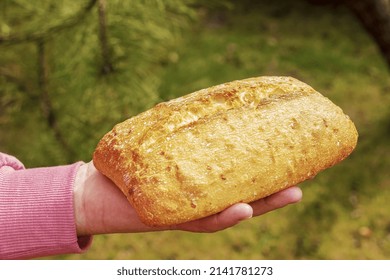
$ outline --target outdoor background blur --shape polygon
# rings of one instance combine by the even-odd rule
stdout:
[[[390,153],[390,67],[390,28],[390,1],[340,1],[324,0],[236,1],[168,0],[130,1],[110,0],[56,1],[2,0],[0,4],[0,151],[15,155],[28,167],[59,165],[82,160],[88,162],[99,139],[117,123],[145,110],[160,102],[227,81],[263,75],[289,75],[306,82],[342,108],[356,124],[359,134],[358,148],[348,159],[301,185],[304,195],[302,202],[245,222],[231,229],[212,234],[172,232],[106,235],[96,236],[90,249],[86,254],[57,256],[62,259],[390,259]]]

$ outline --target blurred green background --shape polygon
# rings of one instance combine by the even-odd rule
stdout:
[[[305,196],[302,202],[245,222],[233,228],[213,234],[170,232],[106,235],[96,236],[90,250],[84,254],[52,257],[63,259],[390,259],[390,192],[389,188],[390,84],[389,68],[375,43],[348,8],[342,5],[315,5],[306,1],[205,1],[187,0],[147,1],[91,0],[87,1],[9,0],[0,2],[0,151],[15,155],[29,167],[60,165],[80,160],[89,161],[99,139],[117,123],[149,108],[159,102],[227,81],[263,75],[286,75],[295,77],[309,84],[341,107],[354,121],[359,132],[359,142],[356,150],[348,159],[301,185]]]

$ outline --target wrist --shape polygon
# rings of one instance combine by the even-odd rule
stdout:
[[[74,210],[75,220],[76,226],[77,236],[83,236],[87,235],[86,224],[85,210],[84,195],[85,183],[88,177],[88,163],[84,163],[78,167],[76,175],[73,189],[74,205]]]
[[[78,236],[124,232],[134,232],[147,230],[146,226],[139,222],[136,214],[121,191],[115,186],[113,182],[106,177],[96,169],[92,161],[91,161],[80,166],[76,175],[74,190],[74,203],[76,227]]]

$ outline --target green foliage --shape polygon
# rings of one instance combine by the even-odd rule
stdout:
[[[3,143],[8,151],[18,155],[28,164],[39,165],[57,164],[81,159],[89,160],[98,139],[116,123],[150,107],[160,100],[157,91],[160,81],[159,72],[179,40],[182,30],[196,15],[188,6],[190,1],[108,1],[103,9],[104,23],[97,9],[97,3],[106,1],[90,1],[83,4],[72,1],[42,1],[42,6],[19,0],[3,4],[0,40],[3,38],[0,51],[6,54],[0,58],[2,90],[1,104],[20,108],[12,118],[7,117],[2,113],[5,124],[11,132],[10,139],[20,133],[13,122],[25,122],[30,121],[39,124],[41,130],[37,132],[35,126],[27,127],[24,133],[28,132],[30,136],[16,146]],[[14,95],[12,88],[19,87],[20,97]],[[44,53],[38,53],[39,44],[44,45]],[[101,38],[102,29],[106,34],[106,38]],[[48,153],[53,156],[51,160],[47,157]]]
[[[68,259],[334,259],[386,259],[390,258],[389,175],[390,82],[388,69],[374,44],[350,14],[342,8],[312,6],[303,1],[223,1],[213,1],[212,8],[204,7],[206,1],[107,1],[107,35],[112,72],[105,75],[102,67],[105,63],[102,54],[96,6],[75,25],[57,32],[45,39],[49,68],[48,89],[60,128],[75,154],[69,159],[41,110],[42,96],[37,76],[37,43],[0,44],[0,148],[17,155],[29,165],[55,164],[74,159],[88,160],[96,142],[115,123],[146,109],[159,101],[170,99],[206,87],[227,81],[261,75],[290,75],[305,81],[340,106],[354,120],[359,132],[359,141],[356,151],[347,160],[320,174],[313,180],[303,183],[304,198],[302,202],[245,222],[234,228],[213,234],[195,234],[179,232],[165,232],[95,236],[93,246],[86,254],[57,257]],[[14,6],[27,1],[2,1],[7,8],[7,16],[16,19],[19,12]],[[69,13],[58,14],[58,20],[53,18],[53,25],[75,14],[83,5],[71,3]],[[9,28],[0,28],[1,36],[16,34]],[[59,1],[57,5],[65,5],[68,1]],[[6,22],[2,16],[0,27]]]

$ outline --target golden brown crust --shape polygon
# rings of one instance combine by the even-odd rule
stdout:
[[[224,84],[206,89],[160,104],[141,114],[117,125],[101,139],[95,151],[93,159],[97,169],[113,180],[126,196],[137,212],[144,223],[150,225],[168,225],[181,223],[214,214],[237,202],[250,202],[264,197],[313,177],[322,170],[332,166],[347,157],[355,148],[358,136],[355,126],[339,107],[307,85],[291,77],[258,77]]]

